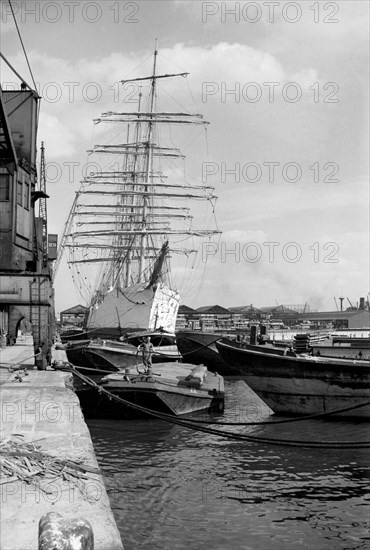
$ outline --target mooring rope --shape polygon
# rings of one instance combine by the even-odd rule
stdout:
[[[96,389],[101,394],[107,395],[108,399],[113,400],[152,416],[168,422],[174,424],[205,433],[219,436],[231,439],[248,441],[262,444],[295,447],[342,449],[365,448],[370,448],[370,441],[312,441],[296,440],[258,436],[246,434],[240,434],[223,430],[219,430],[197,423],[190,419],[180,419],[167,414],[154,411],[140,405],[134,404],[110,392],[76,370],[74,366],[69,363],[70,371],[85,382]],[[368,405],[369,403],[353,406],[356,407]],[[255,423],[258,425],[262,425],[266,423]]]
[[[349,406],[343,408],[330,411],[297,417],[260,422],[260,421],[241,422],[217,421],[207,420],[191,419],[192,422],[198,424],[230,426],[237,426],[270,425],[288,423],[314,419],[343,413],[370,405],[370,401],[367,402]],[[119,374],[119,371],[111,371],[100,369],[96,369],[96,374]],[[90,367],[84,367],[78,366],[78,372],[81,370],[94,370]],[[167,384],[159,380],[157,382],[163,385],[173,386],[173,384]],[[130,379],[135,381],[140,378],[136,375]],[[142,376],[145,376],[145,373],[138,373]],[[152,375],[147,375],[149,379]],[[97,388],[102,388],[99,384]],[[155,362],[152,367],[155,368]]]
[[[29,356],[14,364],[9,363],[1,364],[0,363],[0,368],[2,369],[6,369],[10,372],[13,372],[17,370],[21,370],[27,367],[28,365],[24,366],[25,362],[37,356],[37,354],[32,354],[34,355]]]

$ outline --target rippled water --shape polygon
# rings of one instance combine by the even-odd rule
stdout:
[[[369,525],[370,505],[369,483],[370,453],[368,449],[315,449],[268,446],[246,441],[236,441],[194,431],[157,420],[121,421],[90,420],[89,425],[99,463],[105,474],[106,485],[125,550],[149,549],[154,550],[250,550],[294,550],[298,548],[319,550],[370,549]],[[256,427],[230,428],[235,431],[274,437],[317,440],[370,440],[368,424],[342,421],[314,420],[289,424]],[[227,399],[224,420],[241,421],[268,418],[268,410],[241,380],[227,379],[225,385]]]

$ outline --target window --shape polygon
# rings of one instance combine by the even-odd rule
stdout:
[[[25,182],[24,181],[23,190],[23,204],[24,208],[29,209],[30,190],[30,186],[29,183]]]
[[[22,206],[23,202],[23,188],[22,181],[19,181],[18,179],[17,186],[17,204]]]
[[[10,190],[10,176],[6,174],[0,174],[0,201],[7,201],[9,200]]]

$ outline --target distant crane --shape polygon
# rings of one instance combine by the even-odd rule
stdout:
[[[350,305],[350,306],[349,310],[353,311],[357,310],[357,307],[354,307],[352,303],[351,302],[347,296],[347,300]]]

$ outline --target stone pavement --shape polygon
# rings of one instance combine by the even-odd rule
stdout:
[[[9,365],[13,366],[17,364],[20,366],[30,369],[32,369],[34,365],[34,353],[32,336],[26,336],[18,337],[16,345],[12,346],[8,346],[0,349],[0,366],[2,371]]]
[[[39,450],[62,459],[81,461],[95,468],[98,466],[88,428],[81,411],[78,398],[69,387],[71,380],[68,374],[51,370],[41,371],[33,370],[34,359],[32,337],[22,341],[18,339],[16,345],[0,350],[0,441],[34,442]],[[38,524],[41,517],[47,512],[57,512],[67,519],[84,518],[92,524],[95,541],[95,550],[122,550],[123,546],[113,516],[102,478],[98,473],[88,473],[88,479],[82,481],[84,488],[83,492],[65,479],[56,477],[50,486],[51,492],[45,493],[38,488],[18,479],[8,482],[2,473],[0,491],[1,495],[0,510],[1,525],[0,546],[1,550],[36,550],[38,546]],[[7,366],[19,363],[27,369],[27,375],[21,374],[21,382],[17,372],[9,372]]]

